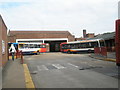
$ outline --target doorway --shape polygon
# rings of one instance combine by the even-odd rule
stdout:
[[[44,42],[49,44],[49,48],[50,52],[60,52],[60,44],[64,42],[67,42],[67,40],[64,40],[60,41],[46,41]]]

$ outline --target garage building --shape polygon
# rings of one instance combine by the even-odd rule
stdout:
[[[51,52],[59,52],[60,50],[60,43],[64,42],[73,41],[76,39],[74,37],[70,32],[66,31],[23,31],[11,30],[9,33],[9,42],[14,43],[12,42],[21,43],[36,43],[34,42],[39,43],[48,43],[50,47],[49,50]]]

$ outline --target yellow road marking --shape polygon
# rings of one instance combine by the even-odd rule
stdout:
[[[35,86],[33,82],[28,68],[27,64],[23,64],[25,76],[26,88],[31,88],[35,88]],[[36,89],[32,89],[34,90]]]
[[[12,59],[12,56],[9,56],[9,59]],[[16,56],[14,56],[14,59],[16,59]]]
[[[104,60],[105,61],[109,61],[116,62],[116,59],[104,58],[95,57],[90,55],[90,57],[97,59]]]
[[[107,58],[106,61],[109,61],[116,62],[116,59],[111,59]]]

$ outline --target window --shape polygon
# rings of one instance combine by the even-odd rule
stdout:
[[[24,48],[23,44],[19,44],[19,48]]]
[[[30,44],[29,48],[35,48],[34,44]]]
[[[94,42],[91,42],[91,48],[99,47],[98,46],[98,41]]]
[[[105,46],[105,42],[102,40],[100,40],[100,47],[104,47]]]

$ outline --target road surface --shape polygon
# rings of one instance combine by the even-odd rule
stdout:
[[[94,59],[89,57],[89,54],[74,54],[56,53],[43,53],[45,54],[26,56],[24,57],[25,61],[26,62],[28,66],[34,83],[36,88],[118,88],[118,80],[117,76],[118,72],[117,65],[116,67],[115,62],[111,62]]]

